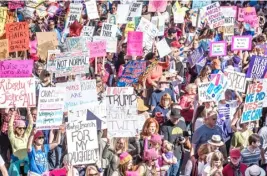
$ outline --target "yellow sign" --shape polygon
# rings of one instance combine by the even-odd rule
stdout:
[[[127,23],[125,30],[125,33],[126,37],[129,31],[134,31],[135,29],[135,22],[133,21],[131,21]]]
[[[4,32],[4,29],[6,21],[7,11],[7,7],[0,7],[0,36],[2,36]]]

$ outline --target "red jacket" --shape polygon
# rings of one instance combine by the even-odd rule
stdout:
[[[223,176],[234,176],[234,171],[232,167],[231,168],[230,164],[227,164],[223,169],[222,174],[223,172]],[[242,163],[240,163],[240,170],[242,174],[242,176],[245,176],[245,170],[247,169],[247,165],[246,165]]]

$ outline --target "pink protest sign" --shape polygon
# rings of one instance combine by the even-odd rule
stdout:
[[[90,58],[97,57],[102,57],[106,56],[106,41],[97,41],[95,42],[89,42],[87,43],[87,47],[89,51],[89,54]]]
[[[151,0],[149,1],[148,12],[164,12],[166,9],[167,5],[167,1],[165,0]]]
[[[143,54],[143,46],[142,48],[143,42],[143,32],[128,32],[128,36],[127,49],[127,55],[134,56],[142,56]]]
[[[8,60],[0,62],[0,77],[3,78],[7,78],[24,77],[31,77],[32,73],[33,65],[33,60]]]
[[[17,8],[22,8],[24,6],[24,2],[23,1],[15,0],[11,0],[13,1],[9,1],[8,3],[8,7],[10,10],[19,9]]]
[[[251,50],[252,42],[252,37],[250,36],[233,36],[232,38],[232,42],[231,49],[232,51],[239,50]]]
[[[247,7],[245,8],[239,8],[238,13],[238,21],[247,23],[248,24],[252,27],[259,27],[259,20],[256,12],[255,7]]]
[[[225,56],[227,53],[227,43],[223,41],[219,41],[221,42],[210,42],[210,46],[209,55],[210,57]]]

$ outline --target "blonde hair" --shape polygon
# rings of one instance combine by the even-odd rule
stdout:
[[[216,151],[212,154],[210,164],[211,168],[215,167],[214,166],[214,160],[216,162],[217,161],[221,161],[220,167],[223,167],[223,163],[224,159],[223,155],[220,151]]]
[[[196,87],[198,86],[194,83],[192,83],[188,84],[185,88],[186,92],[188,93],[190,89],[194,88],[192,87]]]
[[[167,141],[168,142],[163,141],[165,142],[163,148],[164,146],[164,150],[165,148],[168,152],[173,151],[174,147],[175,146],[171,143]]]
[[[165,99],[169,99],[170,103],[171,106],[171,96],[167,93],[166,93],[161,97],[160,101],[160,105],[163,106],[163,102]]]
[[[124,141],[124,149],[123,147],[122,151],[125,152],[128,150],[128,138],[124,138],[120,137],[122,138],[113,138],[113,148],[115,152],[116,150],[116,146],[119,140],[123,139]]]
[[[90,175],[90,171],[93,170],[97,173],[98,176],[100,176],[100,174],[95,166],[91,165],[89,165],[86,169],[86,175],[85,173],[86,176]]]

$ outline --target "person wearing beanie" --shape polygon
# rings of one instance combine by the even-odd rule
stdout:
[[[230,152],[230,163],[225,166],[222,171],[224,176],[239,176],[243,175],[244,176],[245,174],[246,168],[247,170],[247,165],[241,163],[241,153],[239,149],[232,149]]]
[[[15,110],[13,113],[9,122],[8,131],[8,135],[12,148],[13,154],[11,157],[11,164],[9,168],[9,175],[12,176],[16,176],[22,174],[27,174],[29,165],[28,167],[29,160],[27,154],[27,142],[33,127],[33,119],[29,108],[27,108],[28,113],[29,121],[28,127],[26,129],[26,124],[24,120],[16,120],[14,123],[15,115]],[[23,170],[24,173],[21,173],[21,171],[20,167],[22,164],[24,165]]]
[[[57,140],[55,143],[45,144],[44,143],[44,135],[42,131],[36,131],[36,129],[33,129],[31,134],[28,140],[28,147],[27,145],[28,151],[29,163],[30,163],[29,167],[29,171],[28,176],[32,176],[46,174],[44,173],[48,172],[48,158],[47,156],[49,151],[54,149],[55,148],[60,144],[61,138],[61,134],[64,130],[61,126],[60,129],[57,135]]]
[[[120,154],[119,159],[119,163],[118,170],[114,172],[113,172],[112,176],[125,176],[127,171],[131,171],[133,167],[133,162],[132,157],[129,153],[125,152],[124,152]]]
[[[144,156],[143,158],[144,162],[139,166],[137,170],[140,176],[155,175],[156,175],[158,171],[160,171],[161,170],[157,169],[157,161],[159,156],[158,155],[155,149],[148,149],[144,151]]]

